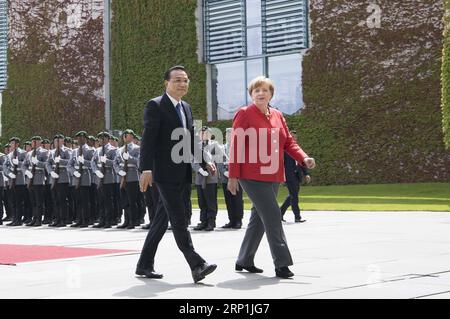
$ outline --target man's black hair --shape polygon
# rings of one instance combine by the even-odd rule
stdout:
[[[164,79],[167,81],[169,81],[170,80],[171,72],[175,70],[179,70],[183,71],[187,73],[186,68],[184,66],[180,65],[176,65],[167,70],[164,75]]]

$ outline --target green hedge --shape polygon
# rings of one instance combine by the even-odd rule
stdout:
[[[444,18],[444,23],[445,27],[444,36],[443,61],[442,70],[442,102],[443,120],[443,124],[444,138],[447,149],[450,149],[450,0],[445,0],[445,6],[446,14]]]
[[[206,93],[205,89],[206,73],[205,66],[197,62],[197,38],[195,20],[196,0],[179,0],[175,1],[159,0],[135,0],[131,1],[112,1],[113,14],[112,31],[112,82],[111,86],[112,104],[112,127],[118,129],[131,128],[141,133],[143,126],[143,111],[146,101],[160,95],[164,92],[163,77],[164,72],[171,66],[181,64],[187,68],[191,81],[189,93],[185,98],[192,104],[195,119],[206,120]]]

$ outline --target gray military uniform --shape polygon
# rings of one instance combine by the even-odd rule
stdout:
[[[68,164],[72,156],[72,150],[64,146],[61,146],[60,155],[61,158],[59,164],[59,177],[57,180],[57,184],[66,183],[70,183],[70,178],[68,168]],[[56,154],[56,149],[51,151],[49,155],[49,159],[46,166],[47,171],[50,176],[52,184],[54,183],[54,179],[51,176],[51,172],[55,172],[56,166],[55,160]]]
[[[5,162],[7,159],[7,155],[2,153],[0,153],[0,187],[7,187],[8,185],[8,178],[4,173],[3,166]]]
[[[19,162],[17,166],[17,172],[15,180],[15,185],[19,186],[20,185],[25,185],[25,178],[23,166],[26,156],[27,152],[22,149],[18,148],[17,151],[17,158]],[[14,166],[15,166],[12,162],[14,156],[14,152],[10,152],[7,156],[6,160],[4,164],[3,170],[6,176],[10,173],[14,173]],[[11,183],[12,178],[8,177]]]
[[[126,182],[134,182],[139,181],[139,175],[138,166],[140,154],[140,147],[132,142],[128,144],[128,153],[130,157],[127,162],[127,169]],[[123,158],[123,154],[125,151],[125,146],[123,146],[118,150],[116,158],[114,162],[114,168],[116,173],[119,174],[119,171],[125,171],[125,166],[124,168],[125,161]]]
[[[45,170],[48,160],[49,155],[49,151],[43,148],[44,147],[40,147],[36,149],[36,153],[35,155],[38,162],[36,165],[31,162],[32,160],[33,151],[28,152],[26,158],[24,162],[24,168],[29,171],[32,172],[34,165],[35,165],[33,180],[33,185],[45,185],[46,181],[46,174]],[[26,182],[29,183],[29,178],[26,176]]]
[[[84,163],[79,162],[78,158],[79,154],[79,147],[73,150],[73,155],[68,165],[68,169],[70,173],[73,178],[73,185],[77,186],[79,182],[79,178],[75,177],[74,173],[81,170],[81,182],[78,186],[90,186],[92,182],[91,170],[92,162],[93,156],[94,158],[95,149],[90,147],[85,143],[82,147],[82,154],[84,161]]]
[[[97,148],[92,159],[91,164],[92,171],[95,173],[97,171],[101,171],[102,164],[100,157],[106,154],[106,163],[104,163],[105,171],[104,170],[103,184],[110,184],[115,183],[116,179],[116,175],[114,171],[114,163],[116,155],[116,150],[118,150],[109,143],[104,146],[105,150],[105,154],[103,154],[102,147]],[[96,181],[98,185],[99,180],[97,177]]]

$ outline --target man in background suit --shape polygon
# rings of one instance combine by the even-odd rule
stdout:
[[[298,163],[291,157],[285,152],[284,155],[285,172],[286,184],[289,194],[283,203],[280,208],[282,221],[284,221],[284,214],[290,205],[294,214],[295,222],[299,223],[306,222],[301,217],[300,209],[298,203],[298,196],[303,175],[305,175],[306,182],[310,183],[311,179],[309,171],[306,167]],[[291,134],[297,141],[296,131],[291,129]]]
[[[193,119],[191,106],[181,99],[188,92],[189,80],[185,67],[175,66],[166,71],[164,78],[165,82],[166,93],[149,101],[144,109],[144,127],[141,145],[140,163],[139,167],[142,173],[140,180],[140,188],[143,193],[154,183],[158,188],[162,205],[158,205],[155,216],[148,233],[136,270],[136,275],[144,276],[148,278],[162,278],[164,275],[154,272],[154,258],[158,244],[166,231],[169,219],[178,248],[182,251],[192,272],[192,276],[195,283],[203,279],[215,270],[217,266],[213,264],[208,264],[194,249],[191,238],[186,217],[186,187],[191,187],[192,176],[191,161],[194,144]],[[187,143],[190,148],[188,155],[183,153],[185,159],[177,164],[172,156],[172,149],[180,143]],[[173,131],[184,127],[178,139],[172,140],[171,136]],[[213,175],[215,172],[215,165],[209,162],[208,169]]]

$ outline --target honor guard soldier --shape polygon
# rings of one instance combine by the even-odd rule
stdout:
[[[90,206],[90,217],[89,224],[90,226],[94,224],[94,221],[99,222],[99,218],[98,195],[98,191],[97,187],[98,183],[98,179],[97,175],[93,172],[92,167],[92,161],[91,163],[91,167],[89,168],[91,177],[91,185],[89,194]],[[89,147],[94,150],[94,154],[95,156],[96,146],[95,148],[96,137],[89,134],[87,142]]]
[[[48,161],[49,151],[42,147],[42,138],[39,136],[32,136],[32,150],[28,152],[24,163],[26,180],[32,207],[32,221],[25,226],[33,226],[37,227],[42,225],[42,217],[44,212],[45,194],[45,183],[46,179],[45,168]]]
[[[76,212],[75,201],[75,183],[73,179],[74,179],[71,173],[69,171],[69,188],[68,192],[69,210],[68,218],[66,222],[66,224],[72,224],[72,223],[75,219]],[[71,159],[73,156],[73,151],[74,151],[72,138],[69,136],[65,136],[64,141],[64,146],[68,148],[71,152]]]
[[[6,211],[8,206],[7,201],[5,195],[5,189],[7,186],[7,182],[8,178],[4,175],[3,169],[3,165],[5,162],[8,154],[0,153],[0,225],[2,225],[5,220],[6,222],[6,217],[3,221],[4,210],[4,206]]]
[[[73,156],[68,165],[69,171],[73,177],[75,190],[76,210],[76,214],[75,223],[70,226],[73,227],[77,227],[84,228],[89,226],[90,214],[90,201],[89,194],[91,186],[91,173],[90,169],[95,150],[87,145],[88,134],[84,131],[80,131],[75,134],[79,146],[73,151]]]
[[[46,225],[51,223],[52,221],[53,212],[54,206],[51,191],[50,176],[45,168],[44,172],[45,174],[44,197],[44,218],[42,222],[42,224]],[[42,141],[42,145],[44,149],[48,151],[48,157],[50,154],[51,148],[51,144],[49,139],[45,138]]]
[[[134,132],[130,129],[126,129],[121,136],[124,144],[117,153],[116,159],[114,163],[114,168],[117,174],[121,177],[120,188],[125,191],[126,201],[127,205],[126,206],[124,223],[117,228],[134,229],[135,226],[139,225],[140,213],[138,208],[139,194],[140,193],[139,186],[139,177],[138,166],[140,155],[140,147],[133,142]]]
[[[7,160],[7,157],[10,152],[10,146],[9,142],[4,145],[4,153],[6,157],[2,163],[2,168],[4,179],[5,184],[4,191],[4,199],[3,201],[6,213],[6,217],[1,221],[6,222],[12,221],[13,212],[12,193],[10,189],[9,190],[9,185],[10,181],[8,175],[7,177],[8,172],[4,171],[3,167]]]
[[[54,137],[54,145],[55,149],[50,152],[46,168],[51,178],[51,187],[55,204],[54,208],[55,216],[55,220],[48,226],[55,227],[67,227],[66,223],[68,219],[69,207],[68,197],[70,177],[69,176],[69,172],[67,168],[68,163],[70,160],[72,151],[63,145],[64,141],[64,135],[60,134],[56,134]]]
[[[12,199],[12,222],[6,225],[9,226],[21,226],[23,223],[22,218],[25,212],[25,204],[26,196],[28,196],[25,184],[25,176],[23,170],[23,163],[26,156],[26,152],[20,148],[20,139],[16,137],[10,138],[10,153],[9,153],[3,169],[9,179],[9,187],[11,191]]]
[[[217,163],[217,167],[218,169],[223,191],[228,214],[229,222],[221,227],[227,229],[227,228],[240,229],[242,226],[242,220],[244,212],[244,206],[243,199],[242,188],[239,188],[234,196],[227,188],[228,180],[228,164],[230,153],[230,147],[232,128],[226,128],[226,143],[222,146],[223,158],[223,163]]]
[[[197,188],[198,202],[200,210],[200,224],[193,228],[196,230],[203,230],[210,231],[214,230],[218,208],[217,199],[217,190],[218,176],[216,172],[214,175],[209,174],[206,167],[207,162],[212,160],[212,152],[215,148],[220,147],[216,141],[211,141],[211,130],[206,126],[201,128],[200,138],[200,142],[202,153],[202,157],[201,161],[196,161],[191,165],[196,173],[195,182]]]
[[[122,211],[120,195],[120,182],[121,178],[117,173],[114,185],[114,193],[113,210],[114,212],[112,225],[116,225],[120,224],[122,216]],[[119,138],[115,136],[111,136],[112,139],[111,144],[117,149],[116,152],[116,157],[119,150]]]
[[[97,137],[99,138],[101,146],[97,148],[92,161],[91,168],[98,178],[98,182],[97,186],[99,191],[99,205],[101,208],[100,222],[92,227],[96,228],[111,228],[113,216],[113,202],[114,186],[116,177],[113,166],[116,155],[116,149],[109,143],[110,135],[108,132],[100,132]]]

